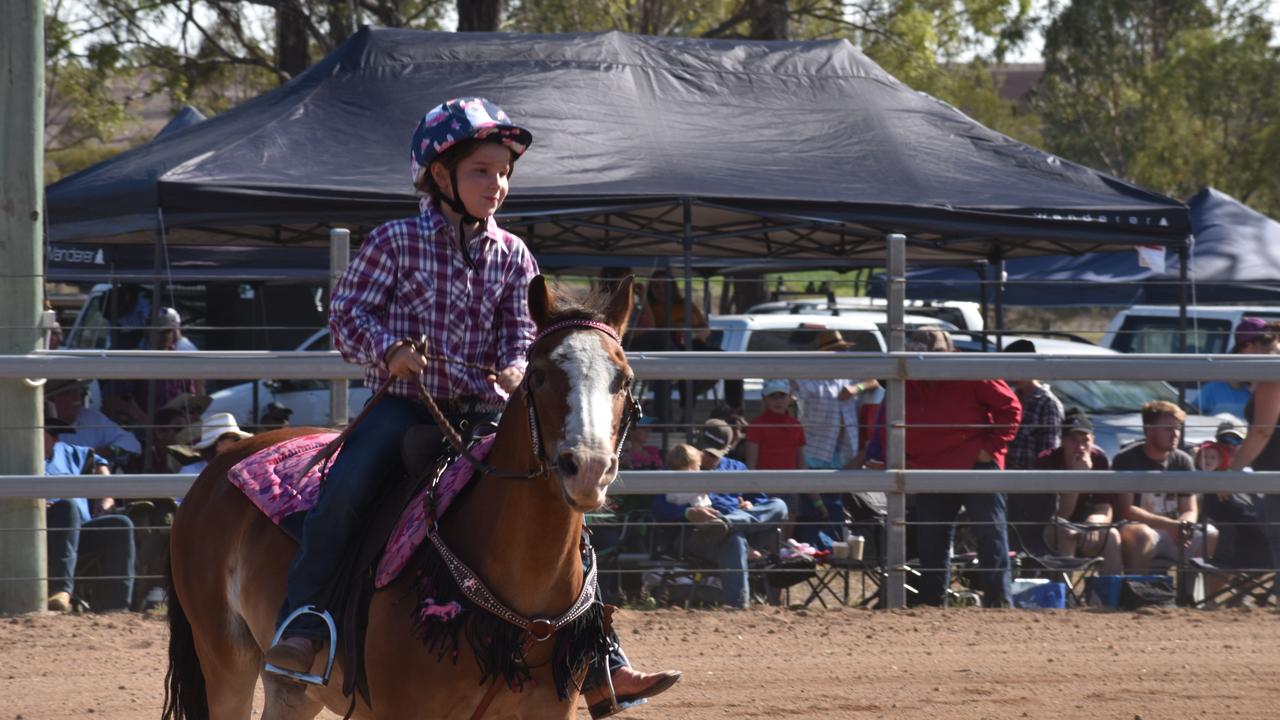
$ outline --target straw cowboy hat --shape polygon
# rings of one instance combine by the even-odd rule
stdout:
[[[221,438],[228,435],[242,440],[253,435],[240,429],[233,415],[227,412],[215,413],[204,419],[201,424],[201,434],[198,440],[191,445],[195,450],[202,450],[212,446]]]
[[[844,340],[839,330],[833,329],[818,332],[815,339],[817,350],[822,351],[832,351],[845,350],[852,346],[850,343]]]

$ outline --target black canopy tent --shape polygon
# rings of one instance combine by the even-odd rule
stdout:
[[[1273,302],[1280,298],[1280,224],[1215,188],[1205,187],[1189,201],[1194,243],[1189,253],[1188,278],[1193,284],[1195,302]],[[1048,306],[1175,304],[1179,299],[1180,258],[1170,256],[1163,272],[1141,265],[1135,253],[1101,253],[1078,256],[1059,255],[1021,258],[1007,262],[1006,302],[1013,305]],[[907,274],[909,296],[921,300],[970,300],[983,295],[987,268],[980,264],[967,267],[920,268]],[[877,275],[871,280],[870,294],[884,296],[885,276]]]
[[[885,233],[904,232],[913,262],[943,257],[1004,257],[1141,244],[1184,245],[1189,224],[1182,204],[1031,148],[985,128],[944,103],[905,87],[844,41],[768,42],[641,37],[619,33],[559,35],[459,34],[364,28],[328,57],[288,84],[204,122],[161,138],[48,187],[49,241],[55,244],[92,238],[102,242],[221,244],[321,243],[332,225],[360,229],[415,210],[408,178],[408,137],[422,112],[449,97],[481,93],[499,103],[536,135],[534,145],[517,170],[503,222],[522,234],[540,257],[721,257],[733,265],[749,259],[818,260],[836,267],[883,262]]]

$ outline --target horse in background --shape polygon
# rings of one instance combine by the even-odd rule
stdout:
[[[584,514],[601,506],[618,470],[617,449],[633,416],[632,373],[619,342],[632,309],[632,282],[627,280],[610,296],[598,296],[576,305],[555,296],[539,276],[529,287],[530,310],[539,329],[522,386],[513,394],[499,424],[486,471],[472,481],[439,523],[439,536],[504,605],[527,618],[556,618],[582,598],[585,579],[581,548]],[[287,428],[247,439],[213,460],[192,486],[177,514],[172,528],[168,614],[171,633],[164,719],[169,720],[248,720],[258,676],[263,676],[266,698],[262,720],[310,720],[325,707],[342,715],[354,701],[342,693],[344,669],[340,659],[327,686],[304,686],[262,671],[263,655],[271,643],[296,543],[226,479],[229,470],[243,459],[272,445],[317,429]],[[471,718],[478,708],[488,717],[536,720],[573,717],[587,659],[579,659],[565,697],[560,696],[553,667],[564,665],[564,658],[553,658],[558,642],[528,642],[521,663],[530,681],[486,697],[490,677],[483,673],[472,625],[466,625],[451,654],[431,649],[419,637],[420,581],[407,568],[395,581],[372,596],[364,648],[370,702],[356,694],[353,717],[379,720]],[[458,622],[476,623],[476,610]],[[434,551],[425,541],[416,554]]]
[[[692,350],[702,352],[722,350],[708,342],[712,333],[707,318],[697,302],[686,302],[680,282],[673,280],[665,270],[656,270],[642,287],[637,287],[634,317],[623,343],[628,351],[682,351],[690,348],[688,340],[692,335]],[[692,397],[697,398],[715,390],[718,381],[713,380],[677,381],[663,380],[654,382],[655,396],[660,407],[670,395],[670,385],[674,382],[680,401],[679,407],[683,408],[687,385],[691,384]],[[742,380],[726,380],[724,384],[724,404],[731,408],[741,410],[743,406]],[[620,271],[629,276],[629,270],[606,269],[600,276],[600,288],[607,290],[615,288]],[[659,408],[654,411],[663,421],[670,421]]]

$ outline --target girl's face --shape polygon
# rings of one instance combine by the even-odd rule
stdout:
[[[1201,448],[1198,458],[1199,462],[1199,469],[1203,471],[1215,471],[1219,470],[1222,464],[1222,458],[1217,449],[1210,446]]]
[[[485,218],[495,213],[504,201],[508,193],[511,168],[511,151],[498,143],[482,142],[456,167],[457,189],[460,200],[472,215],[479,218]],[[430,167],[436,184],[447,196],[451,189],[450,172],[439,163],[435,163]]]

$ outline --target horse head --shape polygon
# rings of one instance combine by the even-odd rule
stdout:
[[[535,452],[541,452],[551,475],[557,477],[562,495],[571,507],[583,513],[603,506],[609,485],[617,478],[619,449],[630,425],[638,418],[638,406],[631,392],[634,377],[619,339],[625,331],[632,307],[632,277],[624,279],[612,294],[595,294],[579,302],[557,297],[539,275],[529,286],[529,309],[539,331],[530,351],[524,383],[535,437]]]

